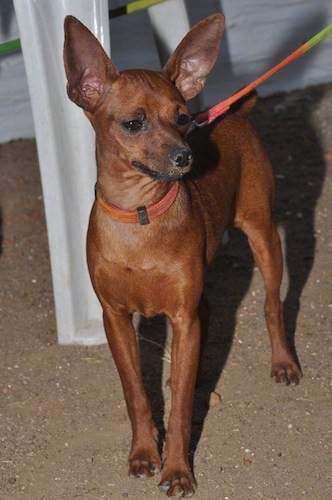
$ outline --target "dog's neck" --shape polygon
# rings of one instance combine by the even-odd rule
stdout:
[[[107,214],[115,221],[127,223],[138,223],[142,225],[149,224],[152,220],[157,218],[164,214],[173,204],[177,196],[179,188],[179,182],[175,181],[165,196],[152,205],[146,206],[145,205],[137,207],[136,210],[125,210],[115,206],[106,200],[100,187],[96,184],[96,199]]]
[[[121,209],[129,211],[134,210],[141,206],[149,206],[154,204],[167,195],[174,182],[163,180],[155,180],[138,171],[133,167],[120,160],[113,157],[106,163],[98,158],[98,167],[97,184],[105,199],[108,203]]]

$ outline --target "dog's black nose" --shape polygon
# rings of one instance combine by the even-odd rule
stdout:
[[[184,148],[174,148],[174,149],[170,151],[169,156],[170,161],[177,167],[179,168],[183,168],[191,165],[192,161],[193,161],[193,157],[191,152],[190,149]]]

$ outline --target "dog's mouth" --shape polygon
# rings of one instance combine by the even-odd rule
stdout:
[[[165,180],[169,181],[174,180],[178,180],[184,177],[184,176],[189,170],[184,169],[182,170],[178,169],[173,171],[167,172],[159,172],[152,169],[151,169],[145,165],[138,161],[134,160],[131,163],[134,167],[144,174],[149,176],[151,178],[157,180]]]

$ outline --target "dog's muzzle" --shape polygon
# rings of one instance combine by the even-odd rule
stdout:
[[[193,159],[192,151],[188,148],[173,148],[169,153],[168,157],[169,157],[170,162],[177,168],[184,169],[182,168],[190,167],[192,163]]]
[[[172,160],[169,156],[170,164],[170,168],[165,171],[157,171],[150,168],[138,161],[134,159],[131,163],[136,169],[153,179],[158,180],[165,180],[169,181],[181,179],[185,174],[189,172],[191,165],[193,160],[191,151],[187,150],[186,149],[187,153],[181,152],[173,155]]]

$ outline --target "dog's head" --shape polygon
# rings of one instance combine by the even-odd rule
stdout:
[[[171,56],[161,72],[156,72],[141,70],[130,70],[119,72],[108,57],[96,38],[82,23],[72,16],[66,16],[65,23],[64,63],[68,81],[67,90],[69,98],[84,110],[95,129],[98,147],[107,149],[129,166],[155,179],[173,179],[180,178],[189,171],[192,163],[192,154],[186,140],[191,124],[191,117],[185,102],[194,97],[203,89],[206,78],[216,60],[224,27],[224,16],[215,14],[198,23],[185,37]]]

